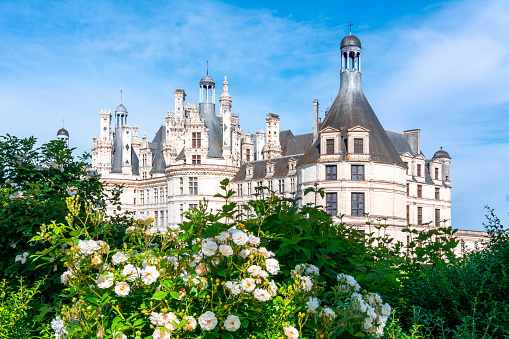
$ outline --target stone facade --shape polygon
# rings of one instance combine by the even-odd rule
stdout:
[[[139,140],[137,127],[127,124],[127,109],[121,103],[113,114],[105,109],[100,112],[100,135],[94,138],[92,152],[93,167],[100,173],[105,184],[124,184],[122,197],[123,209],[154,217],[157,226],[182,222],[182,213],[206,199],[211,209],[218,209],[223,201],[213,196],[219,192],[219,181],[225,178],[231,179],[233,188],[237,191],[234,201],[244,205],[259,192],[256,187],[265,187],[266,193],[272,192],[286,197],[301,198],[300,204],[315,202],[325,208],[334,218],[368,231],[371,225],[386,224],[392,237],[405,242],[411,240],[400,230],[408,226],[419,229],[451,225],[451,192],[450,155],[440,148],[430,160],[421,152],[419,130],[399,132],[384,129],[363,94],[361,79],[361,43],[357,37],[349,35],[341,41],[341,85],[337,98],[328,109],[322,123],[319,116],[318,99],[313,100],[313,132],[295,135],[289,130],[280,131],[280,117],[270,112],[266,117],[266,129],[255,134],[243,133],[237,115],[232,112],[232,99],[225,76],[219,102],[219,115],[215,108],[215,82],[208,73],[201,80],[199,105],[185,103],[186,93],[181,88],[174,91],[174,109],[166,114],[165,122],[151,142],[144,136]],[[462,236],[471,248],[483,233],[467,232]],[[312,194],[304,195],[306,188],[323,189],[325,194],[323,199]]]

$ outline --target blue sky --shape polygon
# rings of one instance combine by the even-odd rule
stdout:
[[[120,89],[129,114],[129,122],[152,138],[172,105],[173,90],[185,88],[189,102],[198,101],[198,84],[209,60],[209,72],[219,84],[224,74],[228,76],[234,112],[238,114],[244,130],[254,132],[264,127],[264,116],[270,112],[280,115],[282,129],[291,128],[294,133],[305,133],[311,131],[313,98],[319,98],[322,112],[329,105],[339,89],[339,41],[349,32],[347,24],[353,22],[353,33],[361,39],[363,46],[363,89],[384,128],[400,131],[421,128],[422,151],[429,159],[441,145],[452,156],[453,227],[481,230],[485,212],[484,205],[490,205],[507,225],[509,208],[509,1],[495,1],[328,1],[316,0],[312,2],[278,1],[3,1],[0,5],[0,135],[7,133],[21,137],[34,135],[41,141],[53,139],[63,120],[71,135],[71,144],[80,153],[90,150],[93,134],[99,131],[99,111],[104,108],[113,110],[120,102]]]

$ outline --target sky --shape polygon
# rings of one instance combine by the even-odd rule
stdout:
[[[482,230],[486,212],[484,206],[489,205],[506,226],[509,222],[509,0],[435,1],[431,0],[373,1],[316,0],[312,2],[284,1],[189,1],[185,0],[107,1],[43,1],[1,0],[0,8],[0,135],[10,134],[20,137],[36,136],[41,143],[54,138],[62,125],[70,132],[70,146],[76,148],[75,154],[90,152],[93,135],[99,132],[99,113],[101,109],[114,110],[121,101],[127,107],[129,124],[138,126],[140,134],[152,139],[173,104],[173,90],[185,88],[188,103],[198,102],[199,81],[208,68],[218,87],[216,97],[220,95],[223,76],[228,76],[234,111],[238,115],[245,133],[264,129],[266,113],[280,114],[282,130],[291,129],[295,134],[312,132],[313,99],[319,99],[321,116],[339,91],[339,42],[349,31],[348,23],[353,22],[352,31],[362,42],[362,72],[364,93],[385,129],[398,130],[420,129],[422,151],[428,159],[442,146],[452,157],[452,226],[459,229]]]

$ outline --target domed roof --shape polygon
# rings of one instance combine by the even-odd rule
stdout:
[[[123,112],[127,113],[127,111],[126,107],[122,104],[121,104],[119,105],[118,105],[115,111],[116,112]]]
[[[347,46],[356,46],[361,47],[361,43],[359,39],[356,36],[352,35],[346,35],[342,40],[340,46],[341,48]]]
[[[202,77],[200,81],[200,85],[204,85],[213,86],[215,85],[215,83],[213,79],[210,75],[206,74],[206,75]]]
[[[433,157],[436,158],[444,158],[451,159],[450,154],[441,148],[443,147],[440,147],[440,150],[435,153]]]
[[[62,128],[58,130],[57,135],[57,136],[61,136],[61,135],[69,137],[69,132],[64,128]]]

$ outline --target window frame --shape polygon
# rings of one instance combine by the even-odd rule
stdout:
[[[338,193],[336,192],[327,192],[325,193],[326,205],[326,210],[327,214],[335,216],[337,216],[338,212]]]
[[[354,216],[364,216],[365,214],[365,196],[364,192],[352,192],[351,195],[351,215]]]
[[[325,178],[327,181],[336,180],[337,180],[337,165],[326,165],[325,168]]]
[[[351,180],[358,181],[364,181],[365,179],[365,166],[363,165],[351,165]],[[359,171],[357,170],[362,169],[362,173],[357,172]],[[353,170],[356,169],[355,171]],[[357,173],[354,173],[355,172]]]

